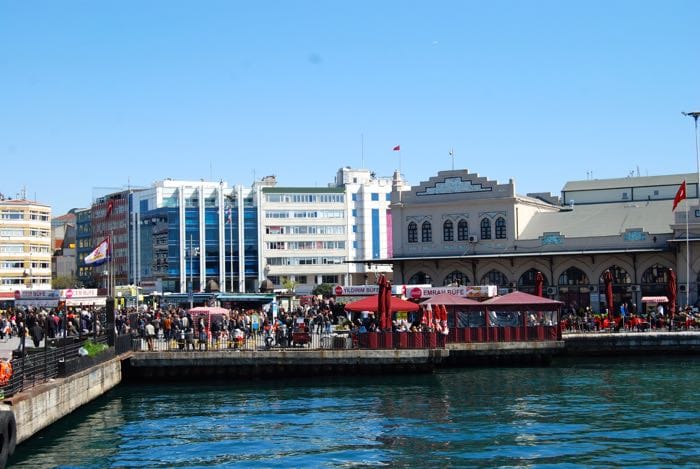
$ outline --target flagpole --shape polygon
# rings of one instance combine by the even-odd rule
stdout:
[[[690,276],[689,261],[690,257],[689,244],[689,207],[690,203],[687,197],[685,201],[686,203],[686,305],[690,305],[690,293],[689,284]]]

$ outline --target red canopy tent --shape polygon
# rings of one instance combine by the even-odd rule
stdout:
[[[368,311],[377,313],[378,305],[379,295],[373,295],[344,305],[346,310],[356,312]],[[411,312],[419,310],[419,305],[415,303],[403,300],[394,296],[390,296],[390,312],[404,311]]]
[[[463,306],[468,305],[478,305],[482,304],[478,301],[446,293],[442,293],[434,296],[423,301],[419,304],[430,305],[444,305],[448,306],[453,305],[459,305]]]
[[[501,296],[492,298],[480,303],[490,310],[498,309],[509,310],[524,310],[543,311],[558,310],[563,304],[562,302],[530,294],[523,292],[517,291]]]

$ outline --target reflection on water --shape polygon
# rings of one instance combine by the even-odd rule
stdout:
[[[432,375],[400,377],[345,378],[267,382],[169,386],[123,386],[21,445],[11,461],[13,467],[335,467],[382,465],[420,467],[567,466],[695,466],[700,459],[700,452],[694,443],[700,429],[700,406],[694,398],[700,378],[700,359],[671,357],[662,359],[591,362],[556,362],[552,367],[445,370]]]

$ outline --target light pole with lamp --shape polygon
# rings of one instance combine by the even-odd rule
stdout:
[[[698,141],[698,117],[700,117],[700,111],[695,111],[691,112],[682,112],[683,115],[691,117],[694,119],[695,138],[695,148],[698,177],[697,192],[699,206],[700,204],[700,145]],[[690,306],[690,292],[689,288],[690,278],[689,269],[690,257],[689,246],[686,246],[686,261],[687,265],[686,280],[686,304]],[[689,210],[686,216],[686,223],[689,216]],[[689,233],[686,233],[686,239],[689,239]]]

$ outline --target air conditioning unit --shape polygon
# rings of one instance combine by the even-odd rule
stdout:
[[[557,293],[557,287],[551,286],[549,288],[548,286],[546,291],[548,295],[556,295]]]
[[[641,290],[640,285],[631,285],[629,291],[632,292],[639,292]]]
[[[478,237],[475,235],[469,235],[468,239],[469,243],[477,243],[478,241]]]

